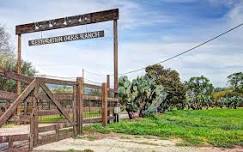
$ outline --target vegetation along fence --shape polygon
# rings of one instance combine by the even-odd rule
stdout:
[[[104,125],[113,120],[113,109],[118,102],[118,98],[113,98],[115,97],[113,89],[110,89],[108,81],[100,86],[92,84],[84,83],[83,77],[79,77],[74,81],[61,80],[39,77],[29,77],[9,71],[5,71],[4,69],[0,69],[0,77],[2,77],[9,80],[20,81],[23,89],[19,95],[13,92],[8,92],[4,90],[0,90],[1,109],[0,118],[0,125],[2,130],[5,125],[14,124],[24,124],[29,126],[28,133],[21,133],[12,135],[0,135],[0,151],[23,151],[32,150],[34,147],[59,140],[70,137],[74,137],[81,134],[83,125],[89,123],[101,123]],[[61,86],[70,87],[69,91],[54,91],[57,86]]]

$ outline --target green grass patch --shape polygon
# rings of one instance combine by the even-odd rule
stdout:
[[[43,116],[39,116],[39,122],[42,123],[51,123],[60,121],[64,121],[65,120],[64,116],[57,114],[53,115],[49,115]],[[100,114],[100,112],[96,111],[92,111],[90,112],[85,112],[84,114],[84,118],[90,118],[102,116]],[[72,115],[69,116],[72,118]]]
[[[103,133],[108,133],[112,132],[129,134],[134,135],[147,135],[158,136],[162,138],[179,138],[183,139],[183,143],[179,143],[178,145],[201,145],[210,144],[214,146],[223,147],[231,147],[234,145],[243,145],[243,109],[212,109],[208,110],[203,110],[193,111],[189,110],[175,111],[168,112],[165,114],[136,119],[137,120],[125,120],[118,123],[114,123],[104,127],[98,124],[85,129],[92,131],[97,131]]]
[[[45,116],[40,116],[39,118],[39,122],[44,123],[51,123],[60,121],[65,120],[64,116],[60,115],[49,115]]]

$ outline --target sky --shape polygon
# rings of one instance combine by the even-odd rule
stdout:
[[[38,21],[88,13],[110,9],[119,8],[120,13],[120,17],[118,21],[119,53],[119,73],[121,74],[139,68],[156,63],[191,48],[196,45],[226,30],[243,22],[243,0],[51,0],[27,0],[23,1],[19,0],[0,0],[0,24],[4,25],[11,36],[12,45],[16,48],[16,43],[15,26],[21,24]],[[102,23],[55,30],[28,34],[24,34],[22,42],[23,59],[32,63],[37,70],[39,75],[43,74],[53,76],[65,77],[70,79],[81,75],[84,68],[86,81],[93,81],[99,83],[105,81],[105,74],[113,74],[113,49],[112,22],[102,22]],[[199,76],[203,75],[209,78],[216,87],[222,87],[227,86],[227,76],[234,72],[243,71],[243,26],[225,36],[184,55],[162,64],[166,67],[177,70],[183,82],[194,76]],[[93,31],[105,30],[105,38],[69,42],[31,47],[28,46],[28,40],[42,38],[71,34]],[[144,71],[128,74],[131,79],[143,74]]]

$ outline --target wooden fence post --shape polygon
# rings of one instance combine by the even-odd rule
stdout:
[[[102,122],[103,126],[106,126],[107,124],[107,119],[108,121],[107,116],[107,97],[108,99],[107,85],[108,84],[104,83],[102,85]]]
[[[81,125],[80,123],[81,127],[80,125],[81,129],[80,127],[81,131],[81,135],[83,132],[83,118],[84,112],[83,114],[84,110],[83,104],[84,100],[83,101],[84,97],[84,79],[85,78],[81,77],[80,82],[80,94],[81,92],[80,97],[80,121]]]
[[[31,150],[33,150],[33,146],[34,147],[38,145],[38,123],[37,108],[36,110],[37,106],[36,99],[33,99],[32,104],[33,102],[32,108],[32,112],[30,118],[30,141],[29,145],[30,143],[29,148]],[[36,90],[33,91],[36,93]]]
[[[76,108],[77,102],[77,89],[78,83],[74,86],[73,87],[73,122],[75,122],[75,124],[73,126],[73,136],[76,137],[77,135],[77,112]]]
[[[12,152],[11,151],[13,150],[13,139],[12,138],[14,137],[10,136],[8,138],[8,151]]]
[[[77,77],[76,83],[77,81],[76,97],[76,107],[77,123],[77,133],[79,136],[82,132],[83,134],[83,127],[82,129],[83,125],[83,87],[84,89],[83,85],[84,87],[83,82],[83,78],[81,77]]]

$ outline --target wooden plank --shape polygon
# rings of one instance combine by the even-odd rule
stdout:
[[[0,72],[0,76],[6,78],[6,79],[10,79],[23,82],[23,83],[28,84],[34,80],[34,79],[33,77],[25,76],[21,74],[18,74],[14,72],[8,71],[3,71],[5,72]]]
[[[30,33],[42,31],[57,29],[83,25],[96,23],[101,22],[109,21],[112,20],[119,19],[119,10],[117,9],[111,9],[113,10],[108,10],[80,15],[66,17],[54,19],[37,22],[30,23],[16,26],[16,34]],[[52,26],[48,26],[51,22]]]
[[[56,134],[54,133],[55,134],[41,135],[40,136],[38,140],[38,146],[46,144],[51,143],[56,141]]]
[[[16,99],[18,96],[16,93],[5,91],[0,90],[0,99],[5,100],[16,100]],[[29,97],[25,100],[27,100],[27,102],[32,102],[32,99],[35,97]],[[70,98],[71,97],[65,96],[63,100],[66,100]],[[57,97],[58,98],[60,98],[58,94]],[[43,96],[45,95],[43,94],[42,94]],[[62,96],[61,94],[60,96]]]
[[[60,103],[57,101],[55,99],[52,93],[46,85],[42,83],[40,83],[40,85],[41,87],[48,96],[57,107],[61,114],[64,115],[65,118],[71,123],[72,123],[72,121],[69,116],[67,112],[65,111],[64,110]]]
[[[35,87],[36,85],[36,80],[34,79],[25,89],[10,106],[4,113],[4,114],[1,115],[0,120],[0,126],[2,126],[11,116],[15,111],[17,107],[20,103],[22,101],[30,94]]]
[[[16,99],[18,95],[15,93],[4,91],[0,90],[0,99],[5,100],[12,100]]]
[[[38,127],[38,132],[40,133],[44,132],[51,131],[55,130],[56,126],[57,125],[52,125],[48,126]]]
[[[60,132],[59,139],[60,140],[72,137],[72,132],[70,130],[69,132],[61,133]]]
[[[27,152],[31,150],[27,147],[16,147],[18,148],[13,148],[11,152]]]
[[[37,77],[37,79],[41,81],[43,83],[53,84],[62,85],[67,85],[72,86],[76,85],[76,82],[75,81],[71,81],[63,80],[55,79],[47,78]]]
[[[60,124],[50,125],[46,126],[38,127],[38,132],[40,133],[50,131],[56,130],[57,125],[59,129],[71,127],[76,124],[74,123],[69,124],[65,123],[58,123]]]
[[[29,134],[17,134],[19,135],[14,135],[0,136],[0,143],[3,143],[8,142],[11,137],[11,139],[13,142],[18,141],[30,140],[29,139]]]

